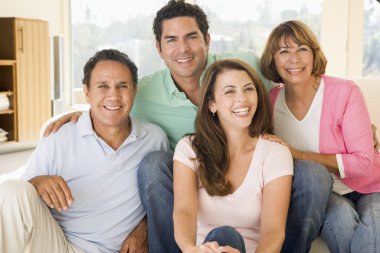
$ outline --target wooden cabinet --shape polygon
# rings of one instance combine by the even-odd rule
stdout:
[[[50,48],[48,26],[47,21],[30,19],[12,18],[0,18],[0,92],[6,92],[11,100],[11,106],[10,110],[0,112],[0,127],[9,132],[8,140],[13,141],[22,141],[39,140],[39,129],[45,121],[51,117],[50,78]]]
[[[7,137],[8,141],[13,141],[17,140],[17,122],[16,124],[17,117],[15,107],[16,101],[15,103],[16,97],[16,78],[15,74],[16,70],[16,60],[0,60],[0,96],[8,98],[9,102],[9,108],[2,108],[0,111],[0,128],[8,132]],[[0,143],[4,141],[2,141],[2,139]]]

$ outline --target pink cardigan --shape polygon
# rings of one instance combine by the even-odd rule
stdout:
[[[341,154],[345,173],[345,178],[340,178],[344,183],[357,192],[364,193],[380,192],[380,154],[374,152],[373,137],[369,115],[363,96],[358,86],[352,81],[322,75],[325,85],[323,97],[320,126],[319,148],[321,154]],[[270,96],[273,108],[280,90],[284,87],[283,83],[270,91]]]

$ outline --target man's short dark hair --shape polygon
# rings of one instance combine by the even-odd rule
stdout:
[[[156,39],[159,44],[161,43],[160,39],[162,34],[162,22],[169,19],[186,16],[187,17],[193,17],[196,21],[205,41],[207,40],[209,26],[206,14],[204,12],[198,5],[194,5],[187,3],[183,0],[170,0],[167,4],[160,9],[157,13],[153,23],[153,29]]]
[[[138,81],[138,72],[137,74],[138,69],[134,62],[129,58],[127,54],[123,53],[118,50],[114,49],[105,49],[100,51],[99,51],[92,57],[88,60],[83,69],[84,75],[82,82],[85,85],[89,88],[90,86],[90,82],[91,74],[96,65],[99,61],[105,61],[109,60],[118,62],[128,67],[132,75],[134,85],[136,85]]]

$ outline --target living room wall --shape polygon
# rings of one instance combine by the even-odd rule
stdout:
[[[62,8],[65,0],[32,0],[34,1],[26,0],[2,0],[0,3],[0,17],[11,17],[28,18],[41,19],[49,21],[49,25],[50,35],[63,34],[63,12]]]

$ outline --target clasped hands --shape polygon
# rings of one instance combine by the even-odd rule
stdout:
[[[229,246],[219,246],[219,244],[217,242],[213,241],[212,242],[208,242],[204,243],[201,245],[186,249],[183,253],[240,253],[240,251],[236,249]]]

